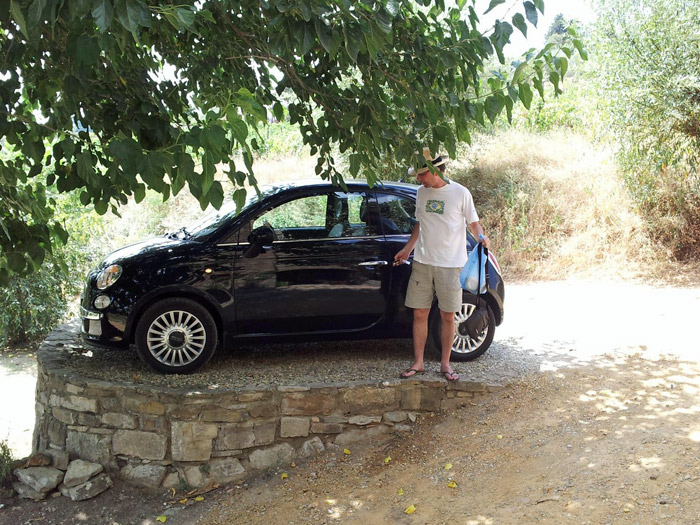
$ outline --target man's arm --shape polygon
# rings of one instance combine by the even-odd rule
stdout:
[[[483,239],[482,244],[488,249],[490,249],[490,242],[489,237],[485,235],[482,227],[478,221],[469,224],[469,227],[473,235],[475,236],[478,241],[479,235],[483,235]]]
[[[420,223],[416,223],[412,232],[411,236],[403,248],[395,255],[394,260],[394,264],[397,265],[402,263],[408,259],[416,244],[418,239],[419,233],[419,229]]]

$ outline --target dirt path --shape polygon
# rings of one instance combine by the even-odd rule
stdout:
[[[698,391],[700,367],[696,364],[671,360],[649,361],[638,356],[601,359],[595,367],[548,373],[523,379],[511,387],[456,412],[426,421],[410,438],[397,439],[380,448],[369,448],[333,463],[327,456],[295,469],[287,469],[290,478],[282,480],[279,473],[270,481],[224,496],[209,504],[214,509],[199,520],[201,524],[248,523],[254,524],[275,523],[469,523],[697,523],[700,517],[697,489],[700,478],[700,428]],[[416,512],[405,514],[411,504]]]
[[[352,448],[349,455],[334,449],[311,461],[283,467],[245,485],[223,487],[204,495],[204,501],[171,505],[171,495],[152,495],[142,501],[139,491],[120,485],[80,506],[61,498],[44,503],[0,501],[0,523],[29,523],[37,517],[47,524],[86,522],[128,524],[158,523],[154,520],[167,510],[167,524],[267,523],[470,523],[691,523],[700,521],[700,503],[696,495],[700,477],[700,359],[695,328],[700,307],[700,289],[657,288],[638,285],[565,282],[508,286],[506,322],[498,331],[494,346],[480,362],[458,365],[463,378],[486,374],[491,381],[499,376],[508,386],[457,411],[423,420],[412,434]],[[415,513],[404,513],[413,504]]]

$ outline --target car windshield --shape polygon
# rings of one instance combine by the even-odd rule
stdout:
[[[221,226],[251,206],[263,199],[278,192],[283,188],[279,186],[260,188],[260,196],[254,191],[249,190],[243,207],[237,211],[235,203],[232,201],[225,203],[219,210],[209,213],[197,220],[193,223],[175,232],[168,234],[170,237],[181,238],[194,238],[196,239],[204,237],[215,231]]]

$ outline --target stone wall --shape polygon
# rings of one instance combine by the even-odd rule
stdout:
[[[253,387],[201,391],[119,383],[79,376],[66,367],[60,356],[60,346],[54,338],[51,344],[44,344],[38,354],[38,374],[36,396],[36,422],[33,445],[34,451],[65,450],[71,457],[99,463],[109,472],[146,488],[200,487],[212,482],[238,481],[252,473],[291,463],[294,459],[316,455],[329,446],[349,447],[353,442],[378,442],[392,432],[409,430],[413,422],[423,414],[465,405],[475,396],[498,387],[462,381],[450,384],[443,380],[395,380],[377,383],[322,384],[260,388]]]

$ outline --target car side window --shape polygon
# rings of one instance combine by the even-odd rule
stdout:
[[[267,211],[254,220],[253,229],[266,225],[272,227],[275,233],[275,240],[297,240],[323,238],[326,232],[326,226],[328,195],[324,194],[307,196],[286,202]]]
[[[378,194],[377,196],[384,235],[400,235],[412,233],[414,227],[417,222],[415,218],[415,201],[409,198],[396,195],[384,194]]]

